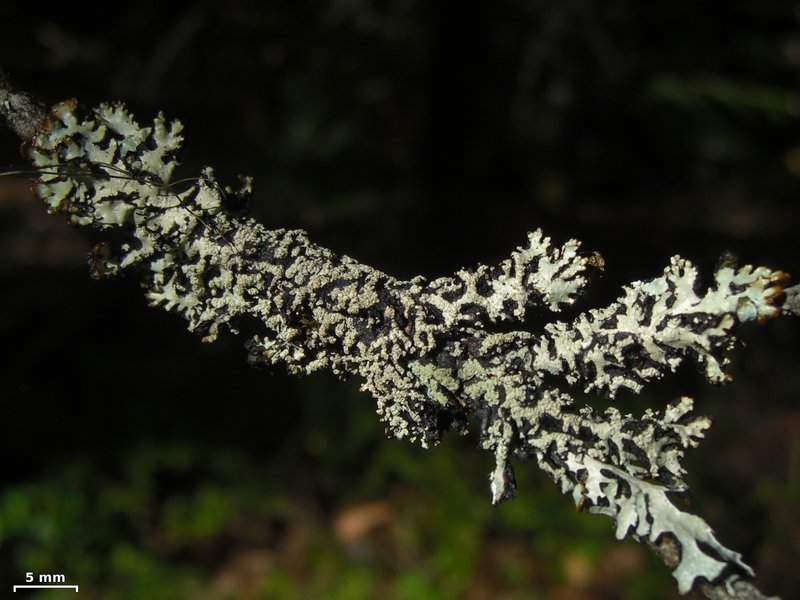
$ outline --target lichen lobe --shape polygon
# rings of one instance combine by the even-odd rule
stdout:
[[[520,323],[530,309],[560,314],[583,294],[592,272],[605,266],[600,256],[583,254],[576,239],[559,246],[536,230],[499,265],[464,268],[447,277],[401,280],[314,244],[302,230],[269,230],[236,209],[253,188],[247,177],[236,190],[221,187],[209,167],[193,180],[173,183],[183,127],[159,115],[151,126],[140,127],[122,104],[102,105],[82,116],[74,101],[54,106],[48,122],[30,145],[29,157],[42,174],[35,190],[52,212],[65,212],[73,224],[120,230],[125,240],[115,247],[102,246],[93,251],[92,270],[98,277],[135,269],[143,279],[150,303],[185,317],[189,328],[211,341],[246,318],[261,329],[247,344],[250,361],[303,374],[326,368],[341,376],[358,375],[377,402],[377,411],[392,436],[428,445],[438,443],[447,430],[465,432],[470,422],[480,422],[480,445],[494,454],[496,465],[489,477],[493,503],[513,497],[515,486],[512,459],[532,458],[580,506],[615,519],[618,539],[630,535],[654,543],[668,535],[679,543],[682,553],[673,573],[683,594],[699,579],[731,581],[753,573],[738,554],[721,546],[704,520],[676,509],[667,496],[686,491],[681,463],[685,450],[698,444],[711,424],[709,418],[694,415],[692,399],[680,398],[663,410],[624,415],[612,406],[601,412],[575,403],[570,389],[612,398],[622,390],[639,393],[645,385],[673,371],[685,360],[694,360],[711,383],[727,382],[725,352],[732,347],[736,326],[777,316],[785,273],[722,261],[708,287],[701,287],[697,267],[676,255],[658,278],[630,283],[612,304],[548,323],[540,332],[500,331],[495,325]],[[797,313],[795,288],[790,288],[784,311]]]

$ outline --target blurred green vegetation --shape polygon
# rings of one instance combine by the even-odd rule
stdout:
[[[439,275],[465,265],[502,258],[536,226],[558,239],[574,236],[606,257],[607,273],[581,307],[599,305],[615,297],[621,283],[656,274],[677,251],[710,269],[723,250],[734,250],[745,260],[800,272],[798,190],[800,171],[800,4],[786,0],[771,2],[502,1],[473,6],[411,0],[268,3],[233,0],[123,5],[100,29],[88,16],[95,8],[52,10],[21,2],[0,4],[0,62],[23,87],[52,102],[76,95],[84,104],[124,99],[143,122],[160,110],[186,124],[183,177],[211,163],[224,181],[241,172],[256,175],[256,216],[270,227],[305,227],[316,241],[399,276]],[[69,229],[32,202],[25,183],[1,180],[0,193],[0,331],[8,353],[1,368],[3,463],[0,478],[0,587],[23,583],[25,573],[64,573],[85,598],[306,599],[531,599],[677,598],[668,570],[633,541],[616,543],[608,519],[581,514],[531,464],[518,466],[519,497],[498,507],[490,506],[486,480],[491,458],[476,450],[474,436],[452,437],[430,451],[385,439],[369,399],[352,383],[323,375],[302,379],[246,368],[240,337],[204,346],[171,317],[147,308],[133,278],[96,284],[81,265],[92,234]],[[800,551],[800,428],[797,324],[780,321],[745,333],[746,348],[737,350],[732,387],[711,391],[688,366],[638,398],[620,397],[620,410],[636,413],[686,393],[717,420],[709,439],[686,458],[698,514],[708,518],[725,544],[744,553],[766,591],[795,598],[800,582],[794,562]],[[1,164],[19,165],[16,139],[1,133]],[[60,599],[64,591],[16,596]]]
[[[647,559],[632,542],[610,549],[611,522],[581,515],[531,469],[520,469],[520,499],[493,509],[484,488],[486,461],[476,460],[472,440],[451,440],[430,452],[383,440],[376,426],[347,425],[335,440],[312,412],[280,451],[280,459],[261,464],[240,450],[182,441],[146,441],[120,455],[98,459],[79,454],[59,461],[36,480],[11,487],[0,495],[0,538],[11,553],[7,577],[18,582],[23,572],[67,574],[69,583],[80,583],[82,597],[118,599],[151,598],[300,598],[343,599],[382,597],[402,599],[481,598],[533,599],[551,597],[542,591],[569,588],[569,576],[588,586],[600,571],[636,591],[625,597],[672,597],[668,573],[644,570]],[[366,511],[376,501],[386,506],[385,518],[352,539],[334,525],[342,511]],[[364,398],[343,385],[325,400],[336,404],[342,421],[369,415],[358,409]],[[304,402],[324,413],[318,386],[313,381]],[[55,598],[56,592],[33,593],[32,598]]]

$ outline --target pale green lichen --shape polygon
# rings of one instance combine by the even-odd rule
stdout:
[[[684,594],[690,591],[699,573],[711,582],[720,576],[727,567],[734,564],[743,574],[754,576],[752,569],[742,561],[741,555],[726,548],[719,543],[707,523],[698,517],[678,510],[670,501],[664,488],[632,476],[626,472],[589,457],[580,457],[569,454],[566,461],[569,469],[578,474],[579,482],[575,487],[573,494],[577,502],[587,498],[591,503],[590,512],[612,516],[616,521],[616,538],[620,540],[630,534],[637,538],[656,542],[664,534],[672,535],[680,545],[682,551],[680,563],[673,573],[678,583],[679,592]],[[613,497],[616,501],[606,506],[601,501]],[[734,579],[729,577],[727,584],[732,584]],[[713,555],[703,549],[711,550]]]
[[[44,172],[36,189],[52,211],[66,212],[74,224],[120,229],[127,238],[118,248],[96,250],[92,265],[97,276],[134,268],[142,275],[151,303],[182,315],[208,342],[243,318],[260,323],[261,331],[247,343],[251,362],[285,366],[293,374],[323,369],[364,378],[362,388],[372,394],[390,435],[429,444],[438,442],[445,430],[465,431],[471,417],[481,423],[481,446],[495,453],[496,466],[489,478],[493,503],[513,496],[515,483],[510,459],[532,457],[580,506],[615,518],[618,538],[630,535],[655,542],[662,535],[671,535],[683,549],[675,574],[681,592],[688,591],[699,577],[712,581],[753,574],[738,554],[719,545],[706,523],[673,507],[666,494],[686,491],[680,461],[686,448],[696,446],[711,423],[706,417],[691,416],[692,401],[684,397],[661,412],[647,410],[640,417],[577,406],[560,384],[612,396],[622,389],[638,392],[644,384],[674,370],[687,357],[699,362],[711,382],[726,382],[722,352],[731,346],[735,324],[775,316],[783,273],[722,262],[709,288],[701,291],[695,266],[675,256],[661,277],[628,285],[614,304],[546,325],[539,335],[522,331],[492,333],[493,323],[521,321],[529,308],[557,311],[574,303],[588,282],[589,271],[603,266],[599,256],[582,256],[574,239],[559,247],[537,230],[500,265],[462,269],[448,277],[402,281],[313,244],[302,231],[268,230],[249,217],[227,210],[228,198],[250,193],[250,179],[236,192],[219,187],[210,168],[186,186],[171,185],[182,128],[159,115],[152,127],[140,127],[122,105],[102,105],[81,118],[74,103],[56,105],[47,124],[30,146],[31,161]]]

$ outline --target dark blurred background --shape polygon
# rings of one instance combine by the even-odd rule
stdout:
[[[501,260],[537,226],[561,242],[573,236],[606,258],[607,271],[580,307],[602,306],[629,280],[658,275],[672,254],[681,253],[710,272],[721,253],[731,249],[744,260],[800,273],[800,3],[793,1],[680,2],[619,0],[503,1],[474,5],[416,0],[231,1],[118,3],[114,9],[83,4],[0,3],[0,63],[20,85],[50,103],[74,96],[86,105],[123,99],[144,124],[160,110],[186,124],[182,177],[212,164],[223,182],[248,173],[256,178],[256,214],[267,226],[306,228],[315,241],[398,276],[445,274],[465,265]],[[96,238],[46,214],[25,180],[0,179],[0,328],[3,340],[0,496],[0,582],[6,593],[28,573],[63,574],[89,599],[244,598],[532,599],[677,598],[669,571],[635,542],[615,543],[609,519],[580,514],[531,463],[518,467],[519,498],[492,508],[486,484],[492,458],[475,449],[475,437],[454,438],[429,451],[385,438],[371,398],[328,374],[304,378],[246,368],[242,339],[229,335],[209,346],[186,331],[180,319],[148,308],[134,276],[98,283],[89,279],[84,256]],[[638,397],[620,397],[621,410],[639,412],[686,393],[717,420],[706,442],[687,457],[696,511],[713,525],[723,543],[744,553],[764,591],[792,599],[800,589],[800,421],[797,323],[787,319],[746,329],[731,368],[736,382],[714,390],[689,365]],[[0,132],[0,168],[23,166],[13,135]],[[17,597],[61,598],[64,591]]]

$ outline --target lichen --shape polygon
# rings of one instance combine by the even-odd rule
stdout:
[[[730,349],[737,324],[775,317],[784,274],[767,268],[737,267],[729,257],[720,263],[708,288],[702,287],[696,267],[682,257],[673,257],[661,276],[627,285],[615,303],[547,324],[540,332],[498,331],[494,325],[520,323],[530,309],[557,312],[575,303],[603,261],[597,254],[583,255],[576,239],[559,246],[537,230],[501,264],[462,269],[447,278],[400,280],[312,243],[302,230],[268,230],[238,209],[252,188],[247,178],[237,191],[221,188],[209,167],[191,182],[171,183],[182,138],[180,124],[158,116],[152,126],[140,127],[121,104],[103,105],[82,115],[73,101],[54,106],[48,122],[30,146],[30,159],[43,173],[35,189],[51,211],[68,213],[71,223],[121,231],[124,242],[94,250],[92,270],[97,277],[134,269],[143,279],[149,302],[186,318],[189,328],[210,341],[245,318],[260,325],[260,330],[247,344],[251,363],[281,365],[297,375],[327,368],[342,376],[359,375],[390,435],[427,445],[439,442],[446,430],[465,431],[472,420],[480,423],[480,446],[495,453],[496,467],[489,476],[493,503],[513,497],[515,485],[511,459],[533,458],[580,507],[615,518],[617,538],[629,535],[654,542],[668,534],[683,550],[674,574],[681,592],[687,592],[698,579],[731,581],[753,573],[738,554],[720,545],[705,522],[672,506],[667,495],[687,492],[680,461],[685,450],[698,444],[711,422],[707,417],[692,415],[692,399],[681,398],[661,411],[648,410],[637,416],[576,406],[570,388],[611,398],[621,390],[639,392],[646,383],[664,376],[690,357],[713,383],[726,383],[724,350]]]

